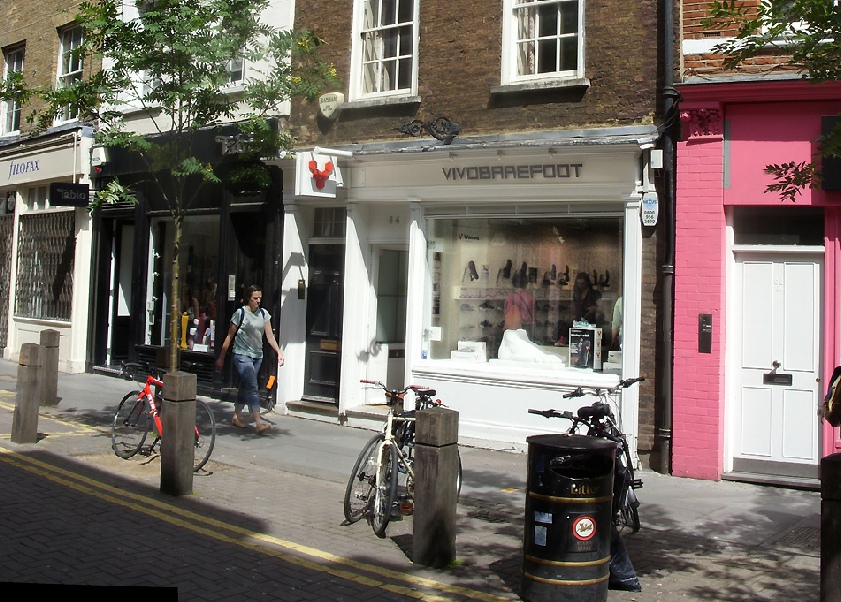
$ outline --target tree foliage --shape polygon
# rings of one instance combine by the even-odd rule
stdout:
[[[742,0],[714,0],[710,7],[710,17],[705,21],[706,26],[735,32],[734,36],[716,46],[714,50],[725,55],[724,68],[735,69],[744,63],[759,56],[774,53],[786,64],[800,69],[803,77],[816,84],[841,79],[841,7],[836,0],[765,0],[747,2]],[[822,157],[839,157],[841,153],[841,121],[830,133],[818,139],[819,153],[808,162],[788,162],[766,166],[765,172],[776,180],[766,187],[766,192],[776,192],[785,200],[795,201],[806,187],[818,188],[822,178],[820,167]]]
[[[28,89],[18,77],[4,84],[3,95],[37,96],[44,107],[28,116],[37,131],[51,126],[69,105],[82,121],[95,127],[97,143],[107,147],[121,147],[136,154],[144,163],[150,181],[170,210],[174,223],[174,244],[170,332],[170,366],[176,366],[178,302],[179,250],[183,217],[208,184],[221,182],[213,166],[199,159],[201,149],[194,148],[197,133],[231,122],[238,123],[237,149],[244,152],[249,180],[268,181],[268,175],[255,158],[268,157],[291,148],[292,138],[268,120],[280,114],[283,103],[295,97],[314,98],[325,86],[336,82],[334,67],[317,59],[317,49],[324,42],[310,31],[281,31],[267,24],[262,17],[271,7],[269,0],[137,0],[136,4],[115,0],[85,0],[78,6],[75,21],[84,28],[84,41],[75,51],[87,61],[99,58],[103,68],[64,88]],[[132,190],[116,181],[105,186],[90,209],[107,202],[133,200]],[[232,68],[244,64],[248,70],[241,81],[232,82]]]

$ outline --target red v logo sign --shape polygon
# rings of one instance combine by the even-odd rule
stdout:
[[[309,168],[315,181],[316,188],[320,190],[324,188],[326,182],[332,172],[333,172],[334,166],[332,162],[328,160],[323,170],[318,170],[317,163],[314,159],[309,162]]]

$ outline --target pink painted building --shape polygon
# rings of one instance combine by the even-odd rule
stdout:
[[[686,77],[680,87],[681,138],[677,146],[676,231],[674,326],[674,383],[672,440],[672,474],[694,478],[769,481],[810,486],[817,484],[819,459],[841,447],[837,431],[820,419],[819,410],[828,377],[841,360],[841,297],[839,239],[841,232],[841,187],[835,182],[836,172],[826,167],[823,187],[804,190],[794,204],[764,190],[773,179],[763,171],[768,164],[809,161],[818,148],[815,142],[841,108],[841,84],[812,85],[799,79],[760,76],[704,78]]]

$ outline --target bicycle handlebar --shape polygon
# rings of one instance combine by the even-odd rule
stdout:
[[[598,387],[587,387],[586,389],[579,387],[572,391],[563,395],[563,398],[568,398],[581,397],[587,395],[588,391],[598,396],[602,391],[606,391],[609,393],[614,393],[622,389],[628,388],[636,383],[645,381],[645,377],[636,377],[623,380],[613,387],[603,389]]]
[[[559,412],[553,409],[545,410],[541,410],[529,409],[527,413],[530,413],[544,416],[546,418],[561,418],[565,419],[574,420],[575,416],[569,411]]]
[[[422,401],[426,404],[430,404],[443,406],[440,400],[431,400],[430,398],[436,395],[436,390],[420,385],[409,385],[402,389],[389,389],[380,381],[365,379],[361,379],[360,383],[373,385],[384,390],[387,397],[391,399],[402,399],[406,392],[411,390],[420,398],[419,403]]]

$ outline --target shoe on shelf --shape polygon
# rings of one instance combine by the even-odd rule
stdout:
[[[231,423],[234,427],[241,428],[246,428],[246,424],[242,423],[235,415],[232,419]]]

